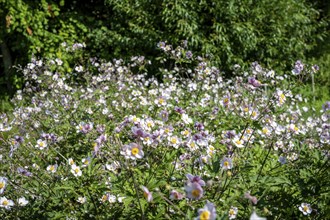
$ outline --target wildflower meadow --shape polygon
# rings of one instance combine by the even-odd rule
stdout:
[[[230,79],[219,67],[212,66],[212,57],[204,57],[193,53],[185,44],[176,47],[160,41],[156,47],[164,54],[156,59],[164,68],[155,69],[153,73],[147,72],[145,67],[154,65],[143,56],[136,56],[128,60],[116,59],[109,61],[93,58],[77,61],[68,73],[64,71],[62,59],[35,58],[25,67],[18,67],[24,76],[25,88],[18,91],[12,100],[14,110],[0,115],[0,219],[198,219],[202,220],[239,219],[259,220],[264,219],[330,219],[330,151],[330,102],[325,102],[321,110],[309,105],[309,100],[297,93],[296,87],[315,75],[316,81],[318,67],[298,61],[293,64],[292,70],[280,75],[275,71],[263,68],[258,62],[253,62],[247,71],[238,65],[233,66]],[[69,45],[64,42],[61,46],[66,53],[80,53],[86,45],[79,43]]]

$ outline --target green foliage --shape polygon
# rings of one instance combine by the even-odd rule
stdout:
[[[305,2],[299,1],[279,1],[273,2],[265,1],[239,1],[218,1],[214,2],[202,1],[150,1],[146,0],[128,1],[107,0],[109,6],[113,11],[113,18],[119,19],[109,20],[111,27],[117,27],[109,31],[117,33],[111,36],[117,42],[124,43],[120,53],[124,55],[127,50],[136,51],[142,51],[146,48],[153,48],[152,42],[166,39],[175,44],[187,39],[189,44],[194,51],[200,51],[213,57],[213,61],[224,69],[228,69],[234,64],[245,65],[256,60],[267,66],[272,65],[279,70],[289,66],[293,61],[304,58],[307,52],[315,46],[317,39],[324,37],[323,29],[326,23],[318,20],[318,12]],[[114,44],[116,48],[122,46]]]

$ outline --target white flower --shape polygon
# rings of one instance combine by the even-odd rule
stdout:
[[[47,167],[47,171],[51,173],[55,173],[57,169],[58,165],[56,164],[54,165],[50,165]]]
[[[120,197],[121,196],[117,195],[117,199],[119,203],[122,203],[123,201],[126,197],[122,197],[124,196]]]
[[[310,204],[306,203],[302,203],[300,207],[299,208],[300,211],[303,212],[304,215],[308,215],[312,212],[312,208],[311,208]]]
[[[74,176],[77,177],[82,175],[82,172],[79,166],[76,166],[74,163],[71,167],[71,174],[72,172]]]
[[[69,165],[71,165],[71,166],[75,164],[74,160],[71,158],[69,158],[68,161]]]
[[[20,206],[24,206],[28,204],[28,200],[25,199],[25,197],[22,197],[18,199],[18,205]]]
[[[35,145],[35,147],[40,149],[41,150],[45,149],[47,146],[47,142],[40,139],[37,140],[37,145]]]
[[[124,145],[123,150],[122,148],[121,154],[125,156],[125,158],[130,159],[134,159],[132,160],[139,159],[143,158],[144,154],[143,149],[142,151],[142,146],[139,145],[135,143],[132,143],[128,145]]]
[[[244,146],[243,143],[244,145],[244,141],[238,137],[236,137],[233,139],[233,143],[234,143],[236,147],[241,148],[245,147]]]
[[[176,136],[168,136],[168,144],[172,146],[176,149],[178,148],[181,143],[181,140]]]
[[[116,201],[116,196],[112,195],[109,195],[108,198],[109,203],[115,203]]]
[[[191,124],[193,122],[191,118],[188,118],[190,117],[186,114],[184,112],[181,116],[181,118],[185,124]]]
[[[81,203],[82,204],[86,202],[86,197],[78,197],[77,202]]]
[[[86,167],[90,164],[91,158],[90,157],[82,159],[82,165],[83,163],[82,167]]]
[[[250,217],[250,220],[266,220],[266,218],[258,216],[254,210]]]
[[[14,202],[11,200],[9,200],[5,197],[0,197],[0,207],[3,207],[8,210],[12,207],[10,206],[14,206]]]
[[[83,67],[79,65],[80,66],[77,66],[75,67],[75,71],[80,72],[84,71],[83,70]]]
[[[7,178],[5,177],[0,177],[0,193],[1,195],[4,191],[6,187],[7,183]]]
[[[120,167],[120,163],[117,161],[115,161],[110,164],[106,164],[105,166],[107,170],[108,168],[108,170],[113,172],[116,173],[117,173],[117,171]]]
[[[238,211],[238,209],[239,208],[235,207],[232,206],[229,211],[228,213],[229,217],[229,219],[235,219],[237,215]]]

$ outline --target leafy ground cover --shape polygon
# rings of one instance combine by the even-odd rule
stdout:
[[[18,92],[12,101],[15,107],[12,112],[1,115],[0,132],[1,147],[0,188],[0,214],[3,219],[23,218],[36,219],[199,219],[330,219],[329,145],[330,141],[330,102],[325,102],[321,111],[304,106],[308,101],[302,95],[294,93],[293,82],[301,81],[317,71],[317,66],[309,66],[297,61],[292,71],[281,77],[271,70],[264,69],[255,61],[248,72],[243,71],[237,64],[234,69],[235,78],[226,79],[218,68],[211,66],[209,60],[195,55],[184,46],[175,48],[160,41],[157,47],[165,53],[160,62],[172,62],[172,69],[159,69],[162,81],[146,75],[143,66],[151,64],[142,56],[133,57],[128,64],[119,59],[108,62],[92,58],[73,67],[70,73],[64,74],[59,71],[63,62],[59,59],[34,60],[22,69],[26,84],[24,90]],[[84,44],[62,45],[68,51],[80,51]]]

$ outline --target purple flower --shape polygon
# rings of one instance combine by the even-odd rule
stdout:
[[[312,69],[315,74],[318,70],[319,72],[319,66],[315,64],[315,65],[312,66]]]
[[[159,115],[159,116],[162,120],[164,122],[168,121],[168,112],[166,110],[162,110]]]
[[[203,195],[203,190],[200,184],[196,182],[190,182],[185,186],[185,190],[186,192],[187,198],[196,200],[200,199]]]
[[[292,74],[294,75],[298,75],[302,72],[304,68],[304,64],[299,60],[298,59],[295,63],[294,69],[292,70]]]
[[[205,130],[204,129],[204,125],[202,123],[196,122],[194,125],[195,128],[199,131]]]
[[[101,134],[105,132],[105,125],[97,125],[96,129],[99,134]]]
[[[280,156],[278,160],[282,165],[286,164],[287,160],[286,161],[286,157]]]
[[[144,129],[134,126],[131,128],[131,130],[135,138],[144,138],[148,136],[149,135],[142,130]]]
[[[235,137],[236,135],[236,134],[235,130],[229,130],[231,131],[227,131],[225,134],[225,137],[231,139]]]
[[[256,80],[255,77],[248,77],[248,83],[255,87],[260,87],[261,85],[260,81]]]
[[[22,137],[17,135],[14,137],[15,141],[16,141],[21,144],[22,142],[23,144],[24,138]]]
[[[191,51],[187,51],[186,54],[186,58],[191,59],[193,55]]]
[[[231,169],[233,168],[232,159],[230,158],[224,157],[224,158],[221,162],[221,167],[225,170]]]
[[[330,110],[330,101],[328,101],[324,103],[322,107],[323,111],[327,111]]]
[[[175,105],[174,110],[180,114],[182,114],[186,112],[180,107],[176,106]]]
[[[186,176],[188,179],[189,183],[197,183],[201,186],[205,186],[205,181],[202,180],[200,176],[194,176],[191,174],[187,174]]]
[[[28,177],[32,176],[32,173],[25,169],[21,167],[20,167],[16,169],[18,170],[17,171],[18,173]]]

